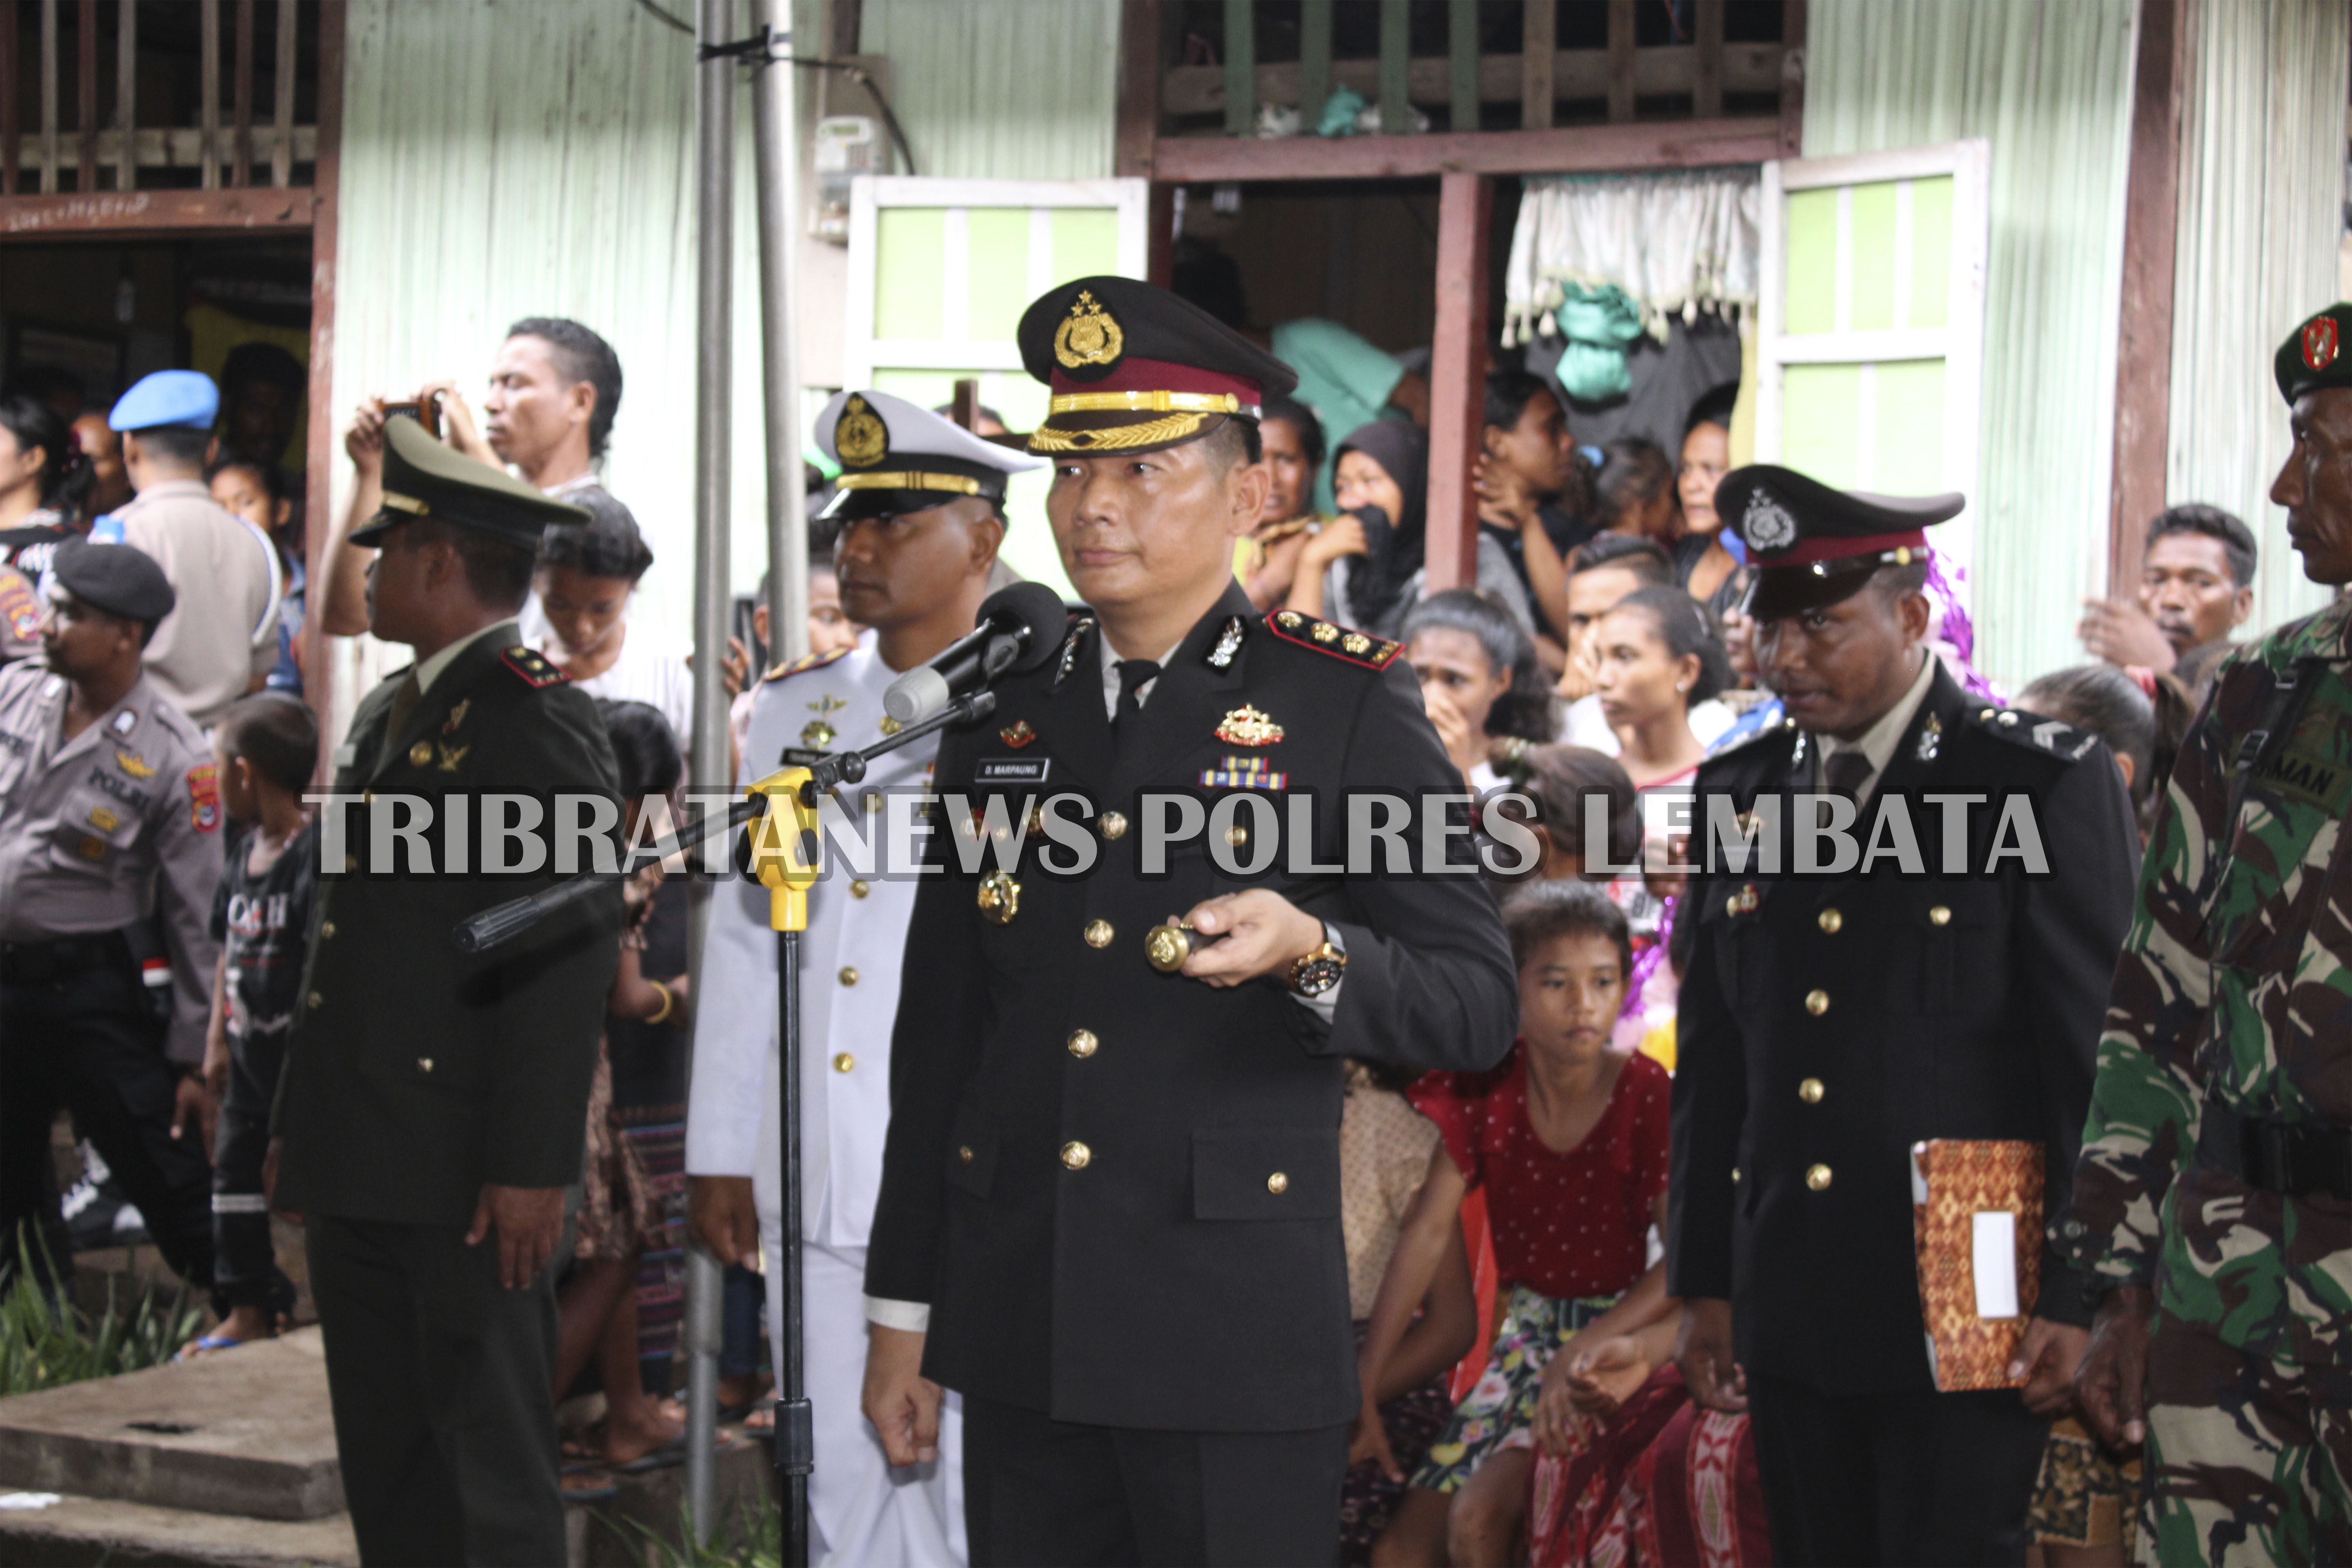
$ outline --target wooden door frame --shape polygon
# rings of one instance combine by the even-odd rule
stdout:
[[[1124,0],[1114,174],[1151,179],[1151,280],[1167,285],[1175,187],[1187,184],[1430,177],[1440,180],[1437,304],[1433,333],[1427,563],[1430,590],[1475,584],[1477,528],[1472,473],[1483,424],[1484,382],[1487,368],[1489,235],[1495,176],[1593,173],[1640,174],[1727,164],[1758,164],[1796,153],[1801,140],[1805,0],[1787,0],[1780,114],[1493,132],[1260,140],[1233,137],[1168,137],[1160,102],[1169,10],[1160,0]]]

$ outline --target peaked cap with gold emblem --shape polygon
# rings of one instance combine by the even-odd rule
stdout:
[[[835,493],[822,515],[829,519],[850,519],[926,510],[964,495],[985,498],[1002,510],[1009,474],[1044,467],[1040,460],[979,437],[930,410],[887,393],[855,389],[835,395],[817,417],[814,434],[822,449],[843,466]]]
[[[550,523],[587,523],[592,518],[584,509],[552,499],[504,471],[456,450],[426,433],[415,418],[400,415],[385,421],[382,510],[349,535],[353,543],[376,546],[393,528],[415,518],[431,517],[535,551]]]
[[[1927,559],[1926,528],[1957,516],[1966,504],[1957,491],[1924,497],[1895,497],[1837,489],[1793,469],[1759,463],[1733,470],[1719,482],[1715,501],[1717,512],[1737,533],[1758,569],[1744,612],[1759,618],[1782,617],[1838,604],[1856,593],[1879,568]]]
[[[1197,306],[1156,285],[1130,279],[1097,275],[1061,285],[1033,301],[1021,319],[1017,335],[1024,366],[1052,390],[1048,417],[1030,437],[1030,450],[1041,454],[1150,451],[1206,436],[1230,417],[1257,418],[1265,395],[1290,393],[1298,381],[1291,368]]]

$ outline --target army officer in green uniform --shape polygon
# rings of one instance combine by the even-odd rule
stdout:
[[[549,1265],[563,1225],[564,1189],[580,1178],[585,1111],[606,994],[616,966],[621,900],[615,890],[482,958],[461,958],[450,932],[464,917],[539,885],[509,877],[337,875],[331,866],[316,903],[305,982],[273,1120],[276,1206],[306,1215],[310,1274],[323,1329],[343,1481],[365,1563],[555,1563],[566,1553],[550,1393],[558,1321]],[[352,536],[381,549],[369,572],[369,620],[376,637],[413,646],[418,659],[363,698],[335,760],[338,794],[616,789],[615,766],[593,704],[520,639],[516,627],[542,527],[586,516],[433,440],[411,419],[387,424],[383,511]],[[352,846],[366,848],[365,806],[351,809]]]

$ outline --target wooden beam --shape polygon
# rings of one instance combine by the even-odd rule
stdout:
[[[1162,74],[1160,0],[1122,0],[1120,60],[1115,128],[1115,174],[1123,177],[1150,177],[1160,120],[1160,92]]]
[[[79,0],[77,27],[77,120],[79,128],[77,191],[87,193],[97,189],[97,26],[98,0]]]
[[[228,184],[239,187],[250,184],[253,158],[254,75],[256,37],[256,0],[236,0],[233,58],[233,155],[235,161]]]
[[[1636,88],[1636,0],[1609,0],[1607,17],[1607,51],[1610,68],[1607,91],[1608,119],[1613,122],[1630,121],[1633,117]]]
[[[1410,132],[1410,0],[1380,0],[1379,27],[1378,94],[1382,135],[1401,135]]]
[[[1223,0],[1224,46],[1223,69],[1226,79],[1225,129],[1228,135],[1247,137],[1254,132],[1255,100],[1255,0]]]
[[[1478,7],[1475,5],[1448,5],[1449,130],[1472,132],[1480,129]]]
[[[21,79],[18,57],[19,19],[17,0],[0,0],[0,195],[16,195],[21,154]]]
[[[41,0],[41,58],[38,63],[41,93],[40,187],[43,194],[56,194],[59,187],[58,55],[59,47],[58,33],[58,0]]]
[[[1669,45],[1639,48],[1634,55],[1633,80],[1636,95],[1648,97],[1695,93],[1698,65],[1696,45]],[[1222,65],[1169,68],[1162,79],[1161,107],[1179,117],[1223,113],[1226,101],[1226,77]],[[1721,77],[1725,91],[1755,94],[1776,92],[1782,82],[1782,44],[1743,42],[1723,46]],[[1612,69],[1610,51],[1595,48],[1552,51],[1553,100],[1605,100]],[[1478,61],[1478,91],[1482,103],[1521,102],[1524,109],[1530,68],[1528,55],[1482,55]],[[1424,57],[1409,61],[1408,95],[1413,104],[1431,108],[1451,101],[1452,82],[1450,57]],[[1301,63],[1281,61],[1256,67],[1256,100],[1305,107],[1306,93]],[[1360,58],[1332,60],[1325,86],[1346,85],[1376,100],[1380,89],[1379,61]]]
[[[1489,234],[1492,217],[1493,180],[1478,174],[1454,173],[1441,180],[1430,405],[1431,450],[1425,557],[1430,592],[1475,584],[1478,531],[1474,474],[1482,430],[1489,318]]]
[[[137,0],[119,0],[118,26],[116,129],[115,188],[118,192],[130,192],[136,184],[137,151],[135,134],[137,102]]]
[[[1302,132],[1314,134],[1329,95],[1331,84],[1333,0],[1301,0],[1300,60],[1298,64],[1297,102],[1302,117]]]
[[[312,291],[305,474],[307,570],[310,583],[325,584],[325,547],[335,521],[331,513],[333,466],[339,448],[332,385],[336,317],[341,130],[343,104],[346,8],[344,0],[318,0],[317,116],[320,136],[313,179],[318,200],[312,229]],[[341,735],[334,720],[337,705],[331,661],[326,658],[322,618],[314,607],[302,630],[305,698],[316,715],[321,735]],[[320,770],[324,773],[333,747],[321,746]]]
[[[1722,114],[1724,30],[1724,0],[1696,0],[1694,45],[1696,63],[1693,89],[1693,113],[1697,118],[1713,118]]]
[[[2137,39],[2123,258],[2110,514],[2108,593],[2127,596],[2138,579],[2147,521],[2166,505],[2177,216],[2179,199],[2181,122],[2188,59],[2188,0],[2142,0]]]
[[[1240,141],[1221,137],[1160,138],[1154,153],[1154,178],[1173,183],[1412,177],[1455,173],[1511,174],[1634,173],[1731,163],[1755,163],[1779,155],[1778,121],[1768,117],[1559,128],[1550,131]]]
[[[298,229],[313,224],[317,199],[312,187],[249,187],[244,190],[155,190],[0,197],[0,237],[31,238],[128,231],[169,231],[187,235],[262,229]]]
[[[1802,156],[1802,124],[1804,102],[1808,0],[1783,0],[1783,34],[1779,88],[1779,157],[1792,158]]]
[[[201,188],[211,190],[220,186],[220,85],[219,81],[220,26],[219,0],[200,0],[200,99],[199,125],[202,132],[199,177]]]
[[[1557,0],[1524,0],[1520,89],[1523,130],[1545,130],[1552,126],[1556,96],[1556,44]]]
[[[292,150],[297,67],[297,33],[298,13],[296,0],[278,0],[277,14],[272,126],[275,139],[270,158],[272,185],[282,188],[291,184]]]

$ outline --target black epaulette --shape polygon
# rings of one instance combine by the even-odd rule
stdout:
[[[2068,723],[2018,709],[1984,707],[1969,710],[1969,719],[1976,727],[2025,749],[2041,752],[2071,763],[2087,754],[2101,739],[2095,733]]]
[[[804,655],[798,658],[779,663],[765,672],[761,678],[763,683],[775,681],[812,669],[824,668],[853,652],[850,647],[839,647],[825,653]]]
[[[525,645],[516,645],[500,650],[503,662],[527,684],[535,689],[566,682],[570,679],[563,670],[536,649]]]
[[[1265,624],[1276,637],[1375,671],[1385,669],[1403,650],[1401,643],[1381,639],[1286,608],[1266,616]]]
[[[1788,744],[1795,729],[1793,721],[1785,717],[1762,726],[1727,743],[1718,742],[1719,749],[1710,751],[1702,760],[1701,768],[1712,768],[1772,741],[1784,746]]]

